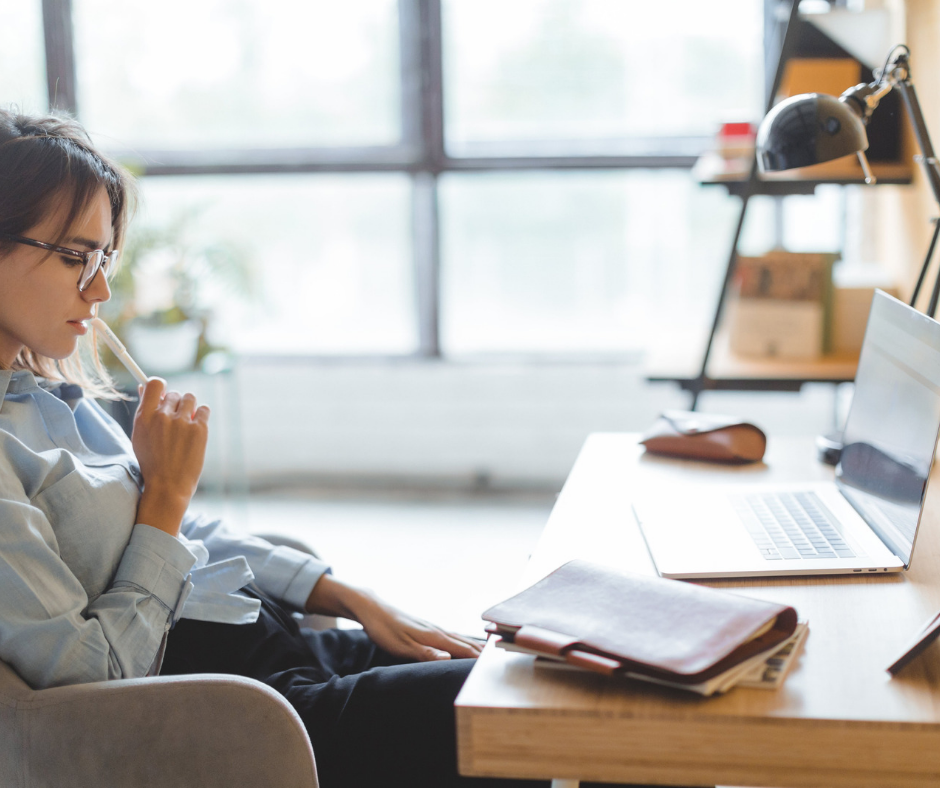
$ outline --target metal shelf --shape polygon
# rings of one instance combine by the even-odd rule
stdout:
[[[741,206],[712,323],[697,372],[693,374],[648,374],[649,382],[673,382],[692,394],[691,410],[695,410],[700,392],[709,390],[774,391],[798,391],[805,383],[818,382],[839,383],[853,381],[857,360],[831,357],[814,362],[789,362],[737,359],[727,352],[727,340],[719,337],[725,302],[737,263],[737,251],[749,199],[757,195],[781,196],[813,194],[821,184],[851,185],[864,183],[861,167],[853,157],[846,157],[814,167],[770,175],[760,174],[754,156],[735,172],[728,172],[722,159],[716,153],[701,156],[693,168],[693,174],[702,185],[719,185],[741,198]],[[775,62],[768,59],[768,73],[774,75],[767,85],[768,112],[780,87],[786,62],[797,50],[800,35],[799,0],[791,0],[786,13],[781,15],[774,0],[765,0],[765,9],[775,21],[767,32],[765,46],[772,40],[780,42]],[[871,162],[875,177],[882,184],[909,184],[912,180],[912,166],[906,159],[895,163]]]

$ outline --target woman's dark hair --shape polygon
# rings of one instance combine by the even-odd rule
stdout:
[[[56,239],[41,239],[61,246],[70,227],[89,206],[101,187],[106,189],[111,208],[112,248],[121,248],[128,222],[136,203],[136,190],[131,174],[96,150],[88,135],[79,123],[66,115],[28,115],[0,108],[0,234],[23,235],[49,216],[50,212],[66,207],[65,217]],[[91,376],[83,369],[79,353],[59,363],[24,348],[14,363],[14,368],[26,368],[44,377],[57,377],[91,388],[96,393],[105,393],[111,386],[92,345],[95,371]],[[0,259],[14,245],[0,237]]]

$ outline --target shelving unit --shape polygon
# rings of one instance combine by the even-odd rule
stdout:
[[[646,370],[649,382],[673,382],[692,394],[691,410],[696,409],[700,392],[710,390],[757,391],[799,391],[804,384],[817,382],[842,383],[854,380],[858,357],[832,355],[809,361],[798,360],[743,358],[731,354],[722,316],[737,262],[738,247],[749,199],[754,196],[765,195],[780,198],[791,195],[812,195],[821,184],[853,185],[865,183],[861,168],[850,161],[840,160],[808,169],[763,175],[758,171],[756,158],[752,157],[748,173],[729,174],[723,171],[717,155],[705,155],[695,166],[693,173],[703,186],[722,186],[742,201],[719,298],[703,355],[696,369],[654,368]],[[779,89],[787,60],[797,52],[798,39],[803,32],[798,12],[799,0],[791,1],[785,20],[777,21],[775,11],[779,4],[776,0],[765,0],[765,14],[769,20],[764,42],[768,50],[768,71],[774,67],[773,80],[768,82],[768,112]],[[872,169],[880,184],[910,184],[913,174],[911,160],[901,152],[896,161],[871,161]],[[771,62],[770,49],[778,42],[778,54]],[[863,70],[863,79],[870,79],[870,74]]]

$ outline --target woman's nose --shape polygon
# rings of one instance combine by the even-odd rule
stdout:
[[[81,293],[83,297],[88,303],[99,303],[106,302],[111,298],[111,293],[107,278],[100,270],[87,289]]]

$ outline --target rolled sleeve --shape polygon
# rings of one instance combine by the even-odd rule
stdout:
[[[288,547],[280,546],[273,549],[265,562],[261,573],[255,578],[258,585],[295,609],[301,611],[305,609],[306,603],[315,585],[323,575],[331,573],[329,565],[310,555]]]
[[[194,515],[186,515],[180,533],[187,539],[202,542],[207,550],[212,562],[242,555],[246,559],[254,576],[254,583],[264,593],[277,599],[297,611],[304,611],[307,600],[317,582],[323,575],[331,572],[329,565],[308,553],[285,546],[275,546],[264,539],[246,534],[236,534],[228,530],[221,521]]]
[[[175,616],[192,587],[189,574],[196,561],[195,556],[174,536],[146,524],[136,524],[115,576],[113,587],[130,586],[150,594]]]

